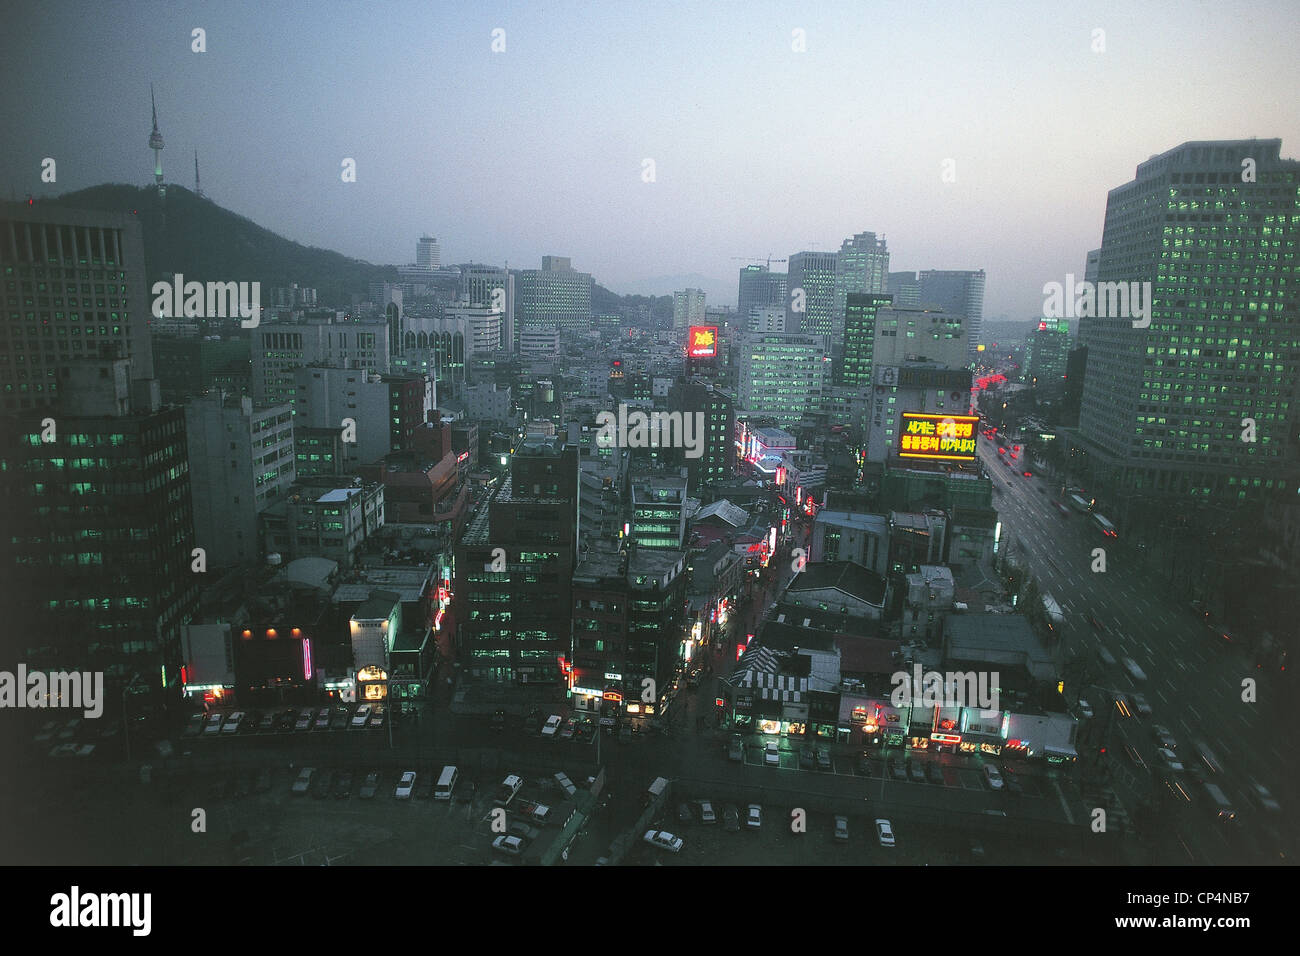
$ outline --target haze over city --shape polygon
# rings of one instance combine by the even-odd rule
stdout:
[[[0,44],[9,95],[0,107],[0,194],[53,196],[105,182],[148,183],[149,84],[156,90],[167,180],[189,186],[197,148],[207,196],[289,238],[377,263],[410,262],[412,236],[438,235],[446,262],[482,261],[534,269],[542,254],[562,254],[612,291],[665,294],[689,284],[705,287],[711,304],[735,304],[737,259],[759,261],[803,250],[834,250],[845,237],[868,229],[888,239],[894,269],[986,269],[986,318],[1028,319],[1040,314],[1043,283],[1083,272],[1085,251],[1099,246],[1107,190],[1131,179],[1137,164],[1186,140],[1281,137],[1285,154],[1300,138],[1293,96],[1300,73],[1292,46],[1297,26],[1293,3],[1104,3],[1027,9],[1016,3],[632,4],[384,5],[382,12],[335,3],[308,8],[254,4],[132,3],[89,18],[76,3],[31,4],[9,14]],[[58,160],[57,182],[39,179],[44,157]],[[356,183],[340,181],[342,159],[356,159]],[[205,30],[206,53],[191,52],[195,27]],[[654,182],[645,182],[646,159],[654,160]]]

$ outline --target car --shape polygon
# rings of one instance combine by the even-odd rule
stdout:
[[[701,799],[698,803],[700,818],[700,822],[705,825],[715,824],[717,820],[714,810],[710,801]]]
[[[311,709],[304,709],[298,712],[293,728],[297,732],[306,731],[310,730],[314,719],[314,711]]]
[[[723,810],[724,828],[727,832],[735,832],[740,829],[739,820],[739,811],[734,805],[727,805]]]
[[[1174,751],[1165,747],[1156,748],[1156,753],[1162,762],[1165,768],[1173,772],[1183,772],[1185,768]]]
[[[506,719],[506,711],[502,708],[497,708],[493,714],[491,722],[491,727],[494,732],[500,732],[504,730]]]
[[[348,770],[338,772],[335,777],[333,789],[333,796],[337,799],[345,799],[350,797],[352,789],[354,776],[352,771]]]
[[[774,742],[769,742],[765,745],[764,752],[764,764],[767,766],[780,766],[780,757],[778,744]]]
[[[329,729],[331,714],[329,707],[319,709],[314,720],[314,729],[318,731],[323,731]]]
[[[941,765],[934,761],[926,763],[926,773],[928,778],[931,783],[939,785],[943,785],[945,781]]]
[[[890,821],[884,818],[875,820],[875,826],[879,843],[882,847],[893,848],[896,844],[895,836]]]
[[[379,729],[383,727],[387,718],[387,712],[382,704],[376,704],[373,709],[367,726],[371,728]]]
[[[350,721],[352,728],[364,728],[368,722],[371,714],[371,706],[367,704],[363,704],[358,706]]]
[[[1080,698],[1077,705],[1077,709],[1080,717],[1084,719],[1092,719],[1094,716],[1094,712],[1090,704],[1086,699]]]
[[[1167,748],[1171,750],[1177,750],[1178,744],[1176,740],[1170,732],[1167,727],[1159,724],[1153,724],[1151,728],[1154,738],[1159,741],[1161,747]]]
[[[313,777],[315,774],[315,769],[310,767],[305,767],[300,769],[298,776],[291,786],[291,794],[295,796],[300,796],[304,795],[309,791]]]
[[[395,799],[404,800],[409,800],[413,791],[417,775],[415,771],[405,771],[401,775],[395,789],[394,795]]]
[[[511,835],[518,837],[526,843],[534,840],[541,835],[541,831],[520,820],[516,820],[510,824],[507,832]]]
[[[292,708],[281,711],[276,717],[275,725],[276,732],[290,732],[294,730],[297,714]]]
[[[680,802],[677,808],[677,818],[680,823],[688,823],[692,822],[693,816],[689,803],[684,802]]]
[[[241,722],[243,721],[245,716],[243,712],[236,711],[229,714],[221,728],[222,735],[231,735],[235,734],[239,731]]]
[[[1146,763],[1138,750],[1130,744],[1124,744],[1123,750],[1128,759],[1139,769],[1146,769]]]
[[[984,774],[985,780],[991,790],[1002,790],[1004,783],[1001,773],[997,767],[991,764],[984,764]]]
[[[560,737],[564,739],[572,739],[576,730],[576,720],[571,717],[565,721],[560,732]]]
[[[340,706],[335,709],[333,715],[330,719],[328,727],[332,730],[346,730],[353,716],[351,711],[348,707]]]
[[[379,783],[379,774],[376,770],[368,773],[360,789],[358,794],[361,799],[373,799],[377,792]]]
[[[193,714],[188,720],[183,732],[183,737],[194,737],[201,734],[204,726],[204,716],[201,714]],[[36,740],[39,742],[54,736],[46,730],[47,736],[43,737],[38,733]]]
[[[843,815],[837,815],[834,819],[834,827],[833,836],[836,841],[846,842],[849,840],[848,821],[848,817]]]
[[[1266,814],[1280,814],[1281,810],[1280,805],[1267,788],[1256,781],[1250,779],[1247,786],[1249,798],[1253,804]]]
[[[1023,477],[1027,479],[1032,477],[1033,475],[1031,471],[1023,471]]]
[[[890,756],[887,760],[887,767],[891,776],[896,780],[907,780],[907,770],[894,756]]]
[[[517,856],[523,852],[525,845],[524,841],[519,836],[507,834],[503,834],[496,837],[492,842],[492,848],[499,852]]]
[[[660,830],[647,830],[643,837],[643,841],[653,846],[674,853],[680,852],[684,844],[683,839],[674,835],[669,832]]]
[[[828,772],[832,770],[833,766],[829,751],[826,747],[816,749],[816,756],[817,766],[819,771]]]
[[[268,712],[262,716],[257,725],[258,732],[272,732],[275,728],[277,717],[276,712]]]
[[[742,736],[739,734],[733,734],[729,740],[727,757],[730,761],[739,762],[743,762],[744,756],[744,745]]]
[[[1135,710],[1142,716],[1152,716],[1153,710],[1147,698],[1142,693],[1135,693],[1130,695]]]
[[[816,756],[813,749],[809,747],[802,747],[799,753],[799,769],[810,770],[816,769]]]
[[[746,824],[747,828],[754,829],[761,828],[761,823],[762,809],[760,804],[749,804],[747,808]]]
[[[925,772],[922,763],[919,759],[907,760],[907,768],[910,779],[914,782],[925,782]]]
[[[529,735],[535,735],[539,732],[541,720],[539,712],[531,711],[525,719],[523,728],[525,733]]]
[[[559,730],[562,723],[562,718],[558,715],[551,715],[546,721],[541,731],[542,736],[549,739],[553,739]]]
[[[1009,792],[1016,794],[1023,794],[1023,787],[1019,780],[1014,776],[1009,776],[1005,778],[1006,786]]]
[[[315,775],[311,784],[311,796],[316,799],[321,799],[327,796],[331,791],[333,781],[332,774],[328,771],[322,771]]]

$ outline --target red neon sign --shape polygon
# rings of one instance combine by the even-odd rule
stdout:
[[[715,357],[717,353],[717,327],[692,326],[689,330],[689,339],[688,354],[692,357]]]

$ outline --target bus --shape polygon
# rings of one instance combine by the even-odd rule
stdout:
[[[1093,524],[1107,537],[1117,537],[1117,533],[1112,523],[1102,515],[1094,513],[1092,517]]]

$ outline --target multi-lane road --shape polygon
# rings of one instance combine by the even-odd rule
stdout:
[[[1196,760],[1192,739],[1204,740],[1225,768],[1214,780],[1233,800],[1242,824],[1236,828],[1215,826],[1206,814],[1206,799],[1190,776],[1177,777],[1194,802],[1164,799],[1157,804],[1185,843],[1188,830],[1197,832],[1196,851],[1211,863],[1278,858],[1265,843],[1275,842],[1259,831],[1266,815],[1252,806],[1247,793],[1250,778],[1265,784],[1282,806],[1282,821],[1289,821],[1298,797],[1292,755],[1288,753],[1281,688],[1252,664],[1243,649],[1224,644],[1169,592],[1167,584],[1123,539],[1105,537],[1083,513],[1062,514],[1055,506],[1061,488],[1053,479],[1022,474],[1034,468],[1021,460],[1004,465],[995,445],[984,444],[980,455],[995,484],[994,503],[1002,523],[1002,547],[1034,575],[1042,591],[1054,596],[1066,620],[1056,628],[1062,643],[1062,659],[1079,655],[1090,664],[1090,686],[1145,695],[1153,711],[1150,717],[1126,716],[1106,699],[1092,701],[1100,727],[1086,729],[1085,740],[1109,726],[1107,759],[1119,762],[1116,788],[1138,802],[1156,792],[1167,799],[1169,791],[1151,777],[1161,773],[1151,724],[1166,726],[1179,743],[1178,754],[1185,764]],[[1134,765],[1125,757],[1125,744],[1136,748],[1150,770]],[[1123,664],[1126,657],[1137,664],[1145,679],[1136,678]],[[1118,663],[1105,664],[1096,648],[1106,648]],[[1256,681],[1254,702],[1247,700],[1247,680]]]

